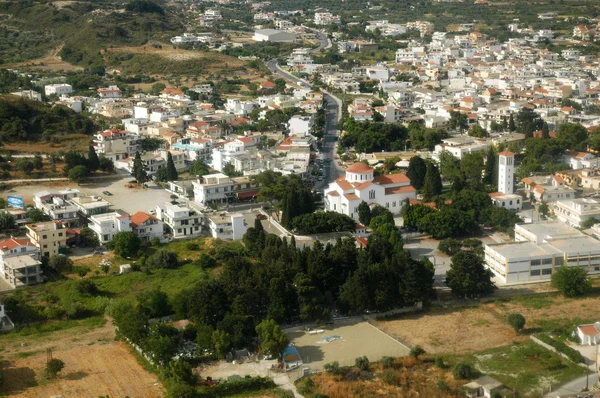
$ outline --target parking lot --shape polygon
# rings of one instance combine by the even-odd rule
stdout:
[[[340,325],[330,325],[314,329],[323,331],[322,333],[312,334],[302,328],[286,332],[291,342],[295,344],[304,363],[309,365],[314,370],[322,370],[324,365],[337,360],[341,366],[347,366],[354,365],[355,359],[361,356],[367,356],[370,361],[376,361],[385,356],[399,357],[408,355],[410,349],[368,323],[362,320]],[[326,342],[333,336],[339,336],[339,338]]]
[[[112,203],[112,210],[121,210],[130,214],[140,211],[148,212],[151,209],[155,210],[156,206],[170,200],[170,193],[151,182],[148,183],[148,188],[144,189],[140,188],[127,188],[126,185],[131,177],[116,179],[108,179],[80,185],[67,181],[61,182],[54,182],[46,184],[24,185],[17,186],[2,194],[21,196],[24,198],[26,204],[33,204],[32,197],[34,193],[44,190],[56,190],[68,188],[79,189],[83,195],[97,195],[102,197]],[[104,190],[110,192],[112,196],[103,194]]]

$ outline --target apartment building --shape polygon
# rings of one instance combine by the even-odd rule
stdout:
[[[195,203],[203,207],[209,206],[211,203],[224,204],[228,203],[234,200],[245,200],[255,198],[259,190],[258,185],[252,182],[249,177],[236,177],[232,178],[220,173],[216,174],[206,175],[193,182],[194,198]]]
[[[72,198],[69,202],[77,208],[80,215],[84,217],[89,217],[98,214],[102,214],[108,212],[109,208],[112,204],[106,200],[101,197],[92,195],[90,196],[85,195]]]
[[[190,236],[195,236],[201,234],[202,214],[196,210],[184,205],[165,203],[166,204],[157,206],[157,218],[166,224],[167,231],[175,238]]]
[[[59,221],[69,227],[75,227],[79,225],[78,207],[70,202],[71,199],[79,197],[80,190],[67,188],[66,190],[54,191],[49,191],[47,190],[36,192],[33,197],[35,207],[39,209],[49,216],[54,220]]]
[[[65,225],[59,221],[50,221],[26,225],[27,235],[33,245],[37,246],[42,256],[46,257],[50,257],[57,254],[61,254],[66,250],[67,244],[67,229]]]
[[[146,241],[150,241],[155,238],[162,239],[164,234],[164,223],[154,216],[141,211],[137,212],[130,217],[131,222],[131,226],[133,230],[139,238]]]
[[[92,144],[98,154],[101,154],[114,162],[117,161],[122,160],[134,155],[139,149],[139,144],[140,137],[121,130],[115,129],[97,133]]]
[[[586,198],[576,198],[578,199],[566,200],[559,200],[553,203],[553,208],[554,212],[558,219],[559,220],[573,227],[581,227],[584,222],[590,219],[600,219],[600,204],[597,200]]]

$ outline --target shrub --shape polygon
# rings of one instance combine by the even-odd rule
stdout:
[[[369,371],[369,361],[367,357],[365,356],[361,356],[363,357],[357,357],[355,360],[355,366],[361,370],[362,371]]]
[[[151,245],[155,247],[160,245],[160,239],[157,237],[156,237],[151,240]]]
[[[86,279],[84,280],[80,280],[76,285],[77,291],[82,294],[85,294],[94,295],[99,293],[99,289],[95,283],[91,280],[90,279]]]
[[[463,361],[462,361],[458,363],[454,366],[453,373],[455,379],[468,379],[472,377],[472,367],[467,363]]]
[[[204,269],[210,269],[216,267],[217,263],[215,259],[209,255],[205,253],[203,253],[197,261],[198,265]]]
[[[56,378],[58,374],[64,367],[64,363],[61,359],[54,358],[47,362],[46,367],[46,374],[48,378],[52,379]]]
[[[444,362],[444,358],[440,356],[436,356],[434,360],[434,362],[435,366],[441,369],[442,369],[446,368],[446,364]]]
[[[187,249],[189,250],[196,251],[200,249],[199,245],[197,243],[193,242],[190,242],[186,244]]]
[[[396,377],[396,373],[394,370],[390,369],[385,369],[382,375],[382,379],[385,383],[390,384],[394,384]]]
[[[462,246],[461,242],[456,239],[452,238],[449,238],[441,240],[438,246],[438,250],[439,250],[445,254],[449,255],[453,255],[460,251],[462,247]]]
[[[437,387],[439,391],[446,392],[450,390],[450,388],[447,382],[443,380],[439,380],[437,383]]]
[[[418,359],[419,356],[425,353],[425,350],[421,347],[417,345],[411,349],[409,355],[414,358],[417,359]]]
[[[384,368],[394,368],[395,358],[388,356],[386,356],[382,358],[381,362]]]
[[[523,329],[525,325],[526,321],[524,317],[524,316],[519,313],[512,313],[507,317],[508,322],[515,332],[520,333]]]
[[[338,361],[333,361],[335,362],[328,363],[324,365],[324,370],[328,373],[332,375],[339,375],[343,373]]]

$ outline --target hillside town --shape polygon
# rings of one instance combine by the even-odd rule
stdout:
[[[39,334],[110,323],[110,340],[117,336],[131,362],[157,387],[85,387],[92,395],[139,396],[301,396],[369,396],[388,388],[390,396],[595,397],[600,389],[597,346],[600,342],[600,315],[596,308],[600,269],[600,10],[591,4],[589,15],[569,16],[553,2],[532,18],[511,13],[495,36],[489,21],[465,17],[444,26],[440,14],[401,18],[389,5],[369,4],[354,18],[344,6],[320,5],[310,8],[274,1],[131,1],[123,5],[44,5],[55,15],[82,13],[84,17],[145,18],[178,21],[136,47],[107,45],[83,67],[87,53],[61,49],[39,62],[0,62],[0,330],[6,346],[23,339],[1,371],[7,393],[44,387],[37,396],[61,396],[79,387],[65,372],[97,374],[52,357],[52,348],[23,351]],[[11,372],[17,362],[46,351],[45,385],[22,387]],[[430,7],[454,11],[468,6],[463,2],[426,2]],[[75,358],[76,353],[58,347],[56,357]],[[488,1],[477,1],[469,7],[491,7]],[[430,375],[429,383],[414,375]]]

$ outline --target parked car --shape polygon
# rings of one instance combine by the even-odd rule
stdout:
[[[262,214],[259,214],[255,217],[259,220],[267,220],[268,217],[266,215]]]
[[[103,191],[103,195],[104,194],[107,196],[112,196],[112,193],[108,191]]]

